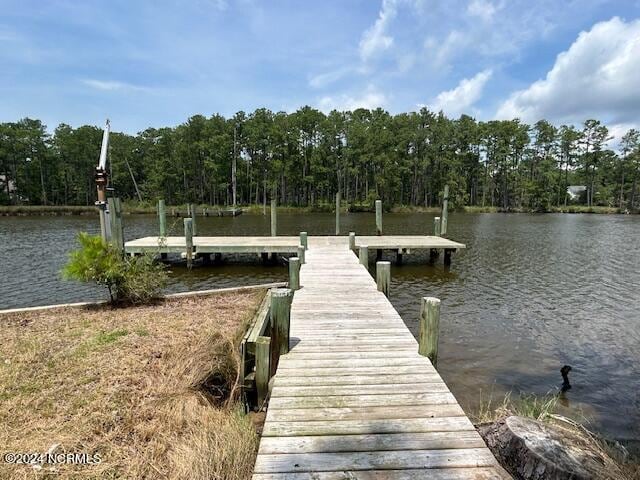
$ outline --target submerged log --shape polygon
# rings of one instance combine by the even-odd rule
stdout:
[[[566,428],[528,418],[516,416],[509,416],[487,425],[477,427],[490,449],[504,468],[517,480],[616,480],[624,478],[614,461],[605,454],[594,439],[573,429]]]

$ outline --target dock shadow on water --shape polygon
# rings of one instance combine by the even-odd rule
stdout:
[[[435,296],[442,300],[438,367],[441,374],[463,406],[471,411],[478,407],[479,393],[492,388],[495,395],[511,392],[542,395],[562,389],[561,366],[571,365],[571,389],[565,392],[561,406],[567,414],[587,417],[593,430],[636,446],[640,436],[640,332],[637,323],[640,310],[640,234],[640,217],[619,215],[600,216],[550,214],[542,215],[470,214],[452,213],[449,218],[449,238],[466,244],[467,249],[454,255],[452,268],[444,268],[441,257],[432,266],[414,254],[404,256],[402,266],[392,265],[390,299],[415,336],[421,296]],[[5,261],[0,289],[0,308],[6,308],[102,298],[100,289],[60,281],[58,273],[74,243],[75,233],[80,230],[97,233],[97,219],[86,217],[8,217],[0,219],[0,253]],[[287,276],[286,267],[230,258],[224,264],[193,268],[190,272],[180,265],[172,266],[170,291],[223,287],[284,280]],[[269,235],[269,216],[244,215],[237,217],[198,218],[199,235]],[[295,235],[305,230],[311,235],[332,235],[335,228],[333,214],[283,213],[278,216],[278,234]],[[433,214],[385,214],[384,225],[387,234],[424,234],[432,232]],[[156,216],[125,216],[124,222],[126,240],[157,234]],[[375,234],[375,216],[365,213],[342,214],[341,231],[368,235]],[[174,234],[183,226],[176,224]]]

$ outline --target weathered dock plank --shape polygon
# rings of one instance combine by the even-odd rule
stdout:
[[[281,479],[412,479],[423,478],[460,480],[464,479],[485,480],[503,478],[495,459],[429,360],[418,354],[417,342],[384,294],[378,291],[370,274],[348,247],[335,237],[310,237],[306,260],[300,271],[300,289],[295,293],[291,307],[290,352],[282,356],[274,380],[265,424],[254,471],[254,480]],[[356,237],[356,244],[375,249],[465,248],[440,237],[388,241],[386,237]]]

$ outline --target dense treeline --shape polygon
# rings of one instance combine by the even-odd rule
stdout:
[[[640,205],[637,182],[640,178],[640,133],[631,129],[622,139],[618,154],[608,148],[609,132],[598,120],[587,120],[581,128],[563,125],[559,128],[543,120],[531,126],[517,120],[480,122],[466,115],[454,120],[428,110],[392,115],[382,109],[324,113],[307,106],[291,114],[260,109],[248,115],[241,111],[229,119],[217,115],[207,118],[198,114],[175,128],[150,128],[134,136],[118,133],[111,134],[110,163],[112,185],[122,198],[137,199],[136,180],[140,200],[152,202],[163,197],[169,205],[190,202],[225,205],[232,204],[232,159],[237,158],[237,197],[240,204],[260,203],[275,197],[281,205],[312,206],[332,201],[338,188],[348,203],[368,203],[379,197],[388,205],[437,205],[444,183],[449,183],[453,204],[542,211],[568,202],[567,185],[586,185],[586,191],[578,201],[588,206],[601,205],[632,209]],[[100,150],[102,129],[90,125],[74,129],[61,123],[51,135],[40,121],[26,118],[14,123],[0,123],[0,204],[89,205],[95,201],[94,172]]]

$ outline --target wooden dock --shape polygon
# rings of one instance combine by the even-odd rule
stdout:
[[[297,236],[193,236],[193,254],[200,254],[220,253],[224,254],[247,253],[296,253],[301,239]],[[355,247],[368,246],[369,250],[386,250],[404,253],[408,253],[412,250],[445,250],[456,251],[465,248],[465,245],[439,236],[395,235],[383,235],[379,236],[355,236]],[[186,249],[186,242],[185,237],[172,236],[166,237],[150,236],[126,242],[124,246],[126,254],[155,253],[183,253]],[[342,247],[343,252],[348,246],[349,238],[345,236],[309,236],[309,247]]]
[[[299,479],[333,480],[338,479],[503,479],[503,475],[493,456],[429,360],[419,355],[417,342],[387,298],[377,290],[375,282],[348,247],[346,240],[339,242],[328,237],[310,237],[305,263],[300,270],[301,289],[296,291],[291,305],[290,352],[280,357],[254,471],[254,480]],[[358,237],[371,248],[464,248],[460,244],[436,237],[419,237],[404,241],[404,237]]]

